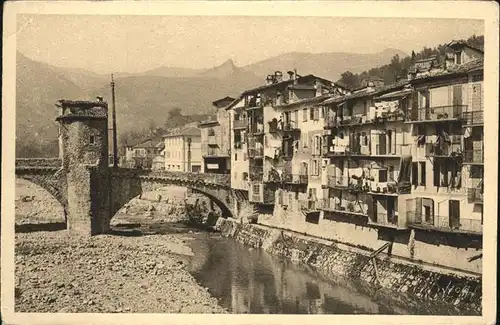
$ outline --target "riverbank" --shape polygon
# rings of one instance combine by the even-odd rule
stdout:
[[[350,283],[358,290],[378,299],[386,300],[397,306],[408,308],[415,314],[446,315],[481,315],[481,287],[482,283],[480,278],[446,272],[439,272],[438,268],[430,269],[413,263],[400,263],[387,256],[381,255],[370,258],[371,252],[350,249],[344,245],[330,241],[303,235],[289,231],[252,224],[242,224],[235,220],[219,218],[215,227],[224,236],[233,238],[238,241],[252,247],[259,247],[272,254],[309,265],[339,282],[345,279],[344,283]]]

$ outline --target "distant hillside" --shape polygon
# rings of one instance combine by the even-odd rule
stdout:
[[[252,74],[239,68],[223,66],[219,74],[190,77],[165,77],[141,75],[115,74],[117,122],[119,135],[130,130],[142,131],[165,125],[169,111],[178,107],[183,115],[202,115],[191,119],[187,118],[186,122],[196,121],[206,118],[206,114],[213,114],[212,101],[227,95],[235,96],[245,89],[259,85],[262,81]],[[111,103],[111,93],[109,83],[109,77],[78,69],[67,69],[32,60],[18,52],[17,58],[16,103],[16,147],[18,156],[57,156],[57,126],[55,122],[58,112],[55,104],[60,99],[95,99],[99,94]]]

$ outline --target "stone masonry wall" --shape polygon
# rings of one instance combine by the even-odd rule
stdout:
[[[231,237],[240,242],[253,247],[260,247],[270,253],[308,264],[337,280],[364,292],[370,295],[376,295],[378,299],[385,299],[396,305],[415,310],[415,313],[424,314],[475,315],[481,315],[482,283],[481,279],[462,275],[441,273],[438,269],[426,269],[416,264],[396,262],[389,257],[378,256],[373,260],[368,256],[370,252],[364,252],[349,250],[342,246],[329,241],[308,237],[295,233],[253,224],[243,224],[234,220],[219,218],[216,224],[215,229],[221,232],[223,236]]]

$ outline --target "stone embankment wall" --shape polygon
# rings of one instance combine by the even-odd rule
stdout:
[[[62,160],[59,158],[16,158],[16,167],[61,167],[62,165]]]
[[[296,261],[306,263],[337,280],[350,280],[342,282],[371,295],[375,295],[379,299],[385,299],[396,305],[414,310],[419,314],[470,315],[481,315],[481,309],[482,292],[481,288],[482,282],[479,278],[456,273],[451,274],[437,268],[433,269],[409,262],[397,261],[387,256],[370,257],[371,252],[349,249],[344,245],[295,233],[253,224],[243,224],[235,220],[219,218],[216,224],[215,229],[221,232],[223,236],[231,237],[240,242],[256,248],[260,247],[270,253]]]

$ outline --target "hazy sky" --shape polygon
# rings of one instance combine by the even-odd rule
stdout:
[[[479,20],[386,18],[250,17],[176,16],[102,16],[80,15],[19,15],[18,20],[17,45],[20,52],[33,59],[64,67],[82,68],[101,73],[118,72],[139,72],[164,65],[180,67],[205,68],[220,64],[230,58],[239,66],[245,65],[287,52],[346,52],[373,53],[389,48],[396,48],[411,54],[411,49],[418,50],[425,46],[433,46],[456,39],[484,33],[484,23]]]

